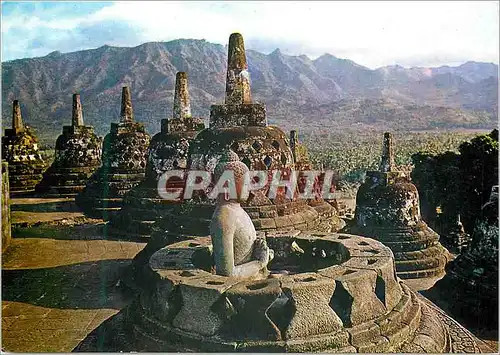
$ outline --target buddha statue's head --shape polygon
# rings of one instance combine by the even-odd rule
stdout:
[[[246,177],[249,172],[248,167],[241,161],[236,153],[230,149],[229,149],[224,152],[214,170],[214,178],[215,188],[218,188],[218,192],[217,199],[220,200],[227,201],[244,202],[248,196],[248,192],[245,197],[244,188]]]

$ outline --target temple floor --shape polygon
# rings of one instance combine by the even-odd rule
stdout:
[[[90,340],[89,334],[131,302],[133,295],[125,291],[118,283],[120,272],[146,243],[129,242],[114,240],[107,240],[105,225],[98,220],[87,220],[76,208],[72,200],[62,199],[23,199],[11,199],[13,240],[2,256],[2,350],[12,352],[70,352],[84,339]]]
[[[132,336],[122,327],[123,309],[133,301],[135,295],[120,285],[119,278],[121,272],[144,246],[144,242],[121,241],[108,236],[106,224],[99,220],[86,218],[75,205],[73,199],[13,198],[11,202],[13,238],[9,247],[2,255],[2,350],[11,352],[138,351],[130,342]],[[483,341],[479,345],[483,352],[498,352],[498,334],[486,333],[480,330],[469,329]]]

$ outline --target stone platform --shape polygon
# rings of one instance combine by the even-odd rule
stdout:
[[[14,222],[12,243],[2,257],[2,350],[12,352],[60,352],[83,351],[97,352],[144,351],[135,341],[125,321],[126,308],[135,298],[119,286],[119,275],[130,260],[146,244],[112,239],[106,234],[105,224],[96,220],[79,220],[83,217],[74,207],[72,199],[51,199],[13,198],[12,202]],[[482,352],[495,352],[498,348],[497,334],[476,333],[492,347],[479,342]],[[431,308],[432,303],[425,303]]]
[[[11,201],[13,229],[13,238],[7,249],[2,255],[2,323],[1,350],[11,352],[71,352],[84,339],[90,340],[94,335],[95,329],[130,303],[132,295],[126,292],[118,285],[119,275],[128,264],[133,256],[144,246],[140,243],[107,240],[105,226],[101,221],[84,218],[77,210],[72,199],[53,199],[13,198]],[[103,341],[107,335],[97,330],[97,338]]]
[[[415,353],[480,352],[478,341],[471,333],[447,316],[436,311],[425,302],[396,277],[391,250],[375,240],[346,234],[303,234],[292,237],[283,235],[267,236],[268,245],[275,251],[275,258],[270,268],[271,274],[268,279],[252,281],[215,275],[211,270],[211,238],[199,238],[174,244],[160,250],[151,257],[143,288],[138,299],[128,309],[127,321],[133,330],[140,347],[148,351],[265,352],[407,352]]]

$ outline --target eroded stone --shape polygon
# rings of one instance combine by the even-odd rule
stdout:
[[[130,90],[127,86],[122,88],[122,109],[119,123],[111,123],[111,130],[103,139],[102,164],[88,181],[85,187],[76,197],[76,202],[83,212],[89,216],[108,220],[121,208],[123,195],[132,188],[138,185],[145,175],[147,152],[150,141],[150,137],[145,131],[144,125],[133,120],[133,113]],[[109,206],[108,199],[114,199],[114,206]]]
[[[391,134],[385,133],[384,142],[380,171],[369,171],[365,181],[359,188],[356,200],[355,226],[346,227],[346,231],[370,237],[379,240],[391,248],[395,254],[397,272],[399,277],[406,279],[428,278],[434,282],[444,275],[444,269],[449,256],[448,252],[439,243],[439,236],[427,226],[421,217],[418,192],[416,187],[400,172],[396,170],[394,163],[394,151]],[[414,258],[415,252],[420,251],[424,256],[424,251],[433,247],[438,247],[439,253],[431,257]],[[406,256],[407,252],[412,255]]]
[[[329,303],[335,288],[335,281],[331,279],[323,277],[315,273],[306,273],[299,276],[287,278],[283,281],[281,286],[284,292],[293,304],[293,316],[284,333],[285,339],[291,339],[301,337],[305,337],[320,334],[332,333],[342,328],[342,322],[330,306]]]
[[[43,178],[36,187],[36,191],[45,195],[56,196],[74,196],[78,193],[83,190],[88,180],[94,172],[101,164],[102,139],[96,136],[92,127],[84,125],[82,108],[79,94],[73,94],[73,107],[72,126],[63,126],[63,133],[57,138],[55,150],[55,158],[53,164],[43,173]]]
[[[33,192],[36,185],[42,178],[42,173],[45,169],[46,165],[44,159],[38,146],[38,140],[33,131],[29,126],[25,125],[22,118],[20,105],[18,100],[14,100],[13,105],[12,128],[5,129],[5,133],[2,137],[2,160],[9,162],[9,175],[10,195],[17,195]]]

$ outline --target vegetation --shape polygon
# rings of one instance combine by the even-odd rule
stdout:
[[[459,145],[457,152],[447,152],[436,154],[421,152],[414,154],[412,158],[415,166],[411,175],[420,192],[422,212],[424,217],[432,226],[438,220],[443,229],[452,228],[458,214],[460,214],[465,231],[471,234],[478,219],[482,219],[482,208],[490,197],[492,186],[498,185],[498,131],[494,130],[490,134],[480,135]],[[439,216],[436,210],[440,211]]]
[[[336,171],[345,183],[361,183],[367,170],[374,170],[378,169],[382,147],[383,136],[381,132],[374,132],[366,131],[353,133],[336,132],[325,134],[306,133],[301,137],[301,141],[308,149],[310,158],[314,166]],[[412,155],[418,152],[430,154],[439,154],[447,151],[458,152],[458,148],[463,142],[473,138],[476,134],[469,132],[407,132],[407,133],[394,133],[395,155],[396,164],[403,170],[410,172],[412,168]]]
[[[489,200],[492,186],[498,184],[498,131],[495,130],[489,134],[476,137],[469,142],[466,142],[460,146],[460,158],[459,165],[462,191],[461,195],[461,213],[464,225],[468,229],[472,229],[478,217],[482,217],[481,212],[482,206]]]
[[[460,209],[459,201],[461,192],[460,184],[456,183],[460,180],[460,171],[459,167],[460,157],[460,153],[448,151],[444,153],[438,154],[419,152],[414,154],[412,158],[415,166],[411,174],[412,179],[419,191],[421,212],[424,219],[435,230],[442,235],[448,235],[456,224]]]
[[[482,216],[481,208],[489,200],[492,186],[498,184],[498,131],[494,129],[491,133],[467,131],[443,132],[394,132],[394,138],[396,163],[400,169],[406,172],[417,186],[420,194],[421,210],[424,219],[434,228],[445,234],[451,231],[457,224],[458,215],[467,233],[472,234],[475,225]],[[337,187],[354,197],[358,186],[363,180],[367,170],[378,170],[382,146],[382,133],[366,131],[362,132],[337,132],[325,134],[317,134],[307,131],[301,134],[300,141],[307,149],[309,157],[314,167],[335,170],[340,178]]]

